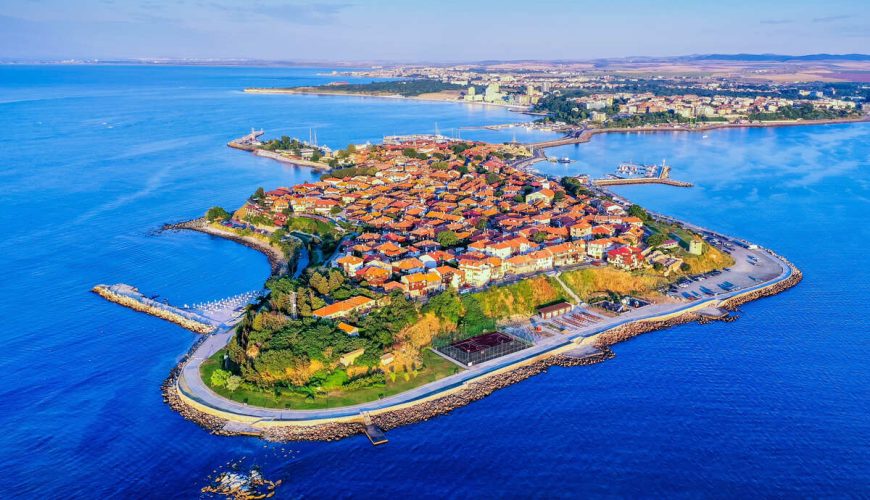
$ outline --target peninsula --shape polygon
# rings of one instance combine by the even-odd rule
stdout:
[[[361,432],[384,439],[378,432],[444,413],[557,364],[569,366],[599,362],[613,355],[608,346],[638,334],[686,322],[733,318],[727,312],[749,300],[779,292],[799,282],[802,274],[784,258],[755,245],[643,209],[582,178],[547,178],[523,168],[533,153],[523,146],[454,140],[439,136],[411,136],[380,145],[351,146],[339,152],[346,164],[321,175],[320,181],[256,192],[237,210],[209,209],[207,224],[224,232],[251,235],[307,255],[293,272],[279,271],[266,283],[267,292],[243,313],[239,321],[201,338],[163,385],[165,400],[184,416],[219,434],[251,434],[274,440],[335,439]]]

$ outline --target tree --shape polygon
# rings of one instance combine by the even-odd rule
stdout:
[[[628,215],[639,218],[643,221],[647,221],[650,220],[650,217],[646,210],[640,206],[632,203],[628,210]]]
[[[328,284],[331,293],[343,285],[345,280],[342,273],[336,269],[332,269],[329,273]]]
[[[311,158],[309,159],[314,162],[318,162],[322,157],[322,155],[319,150],[315,150],[312,154]]]
[[[485,217],[480,217],[475,223],[475,228],[479,230],[484,230],[488,227],[489,223],[489,218]]]
[[[213,387],[222,387],[226,385],[228,379],[231,375],[230,372],[222,369],[216,369],[212,374],[210,378],[210,382]]]
[[[538,231],[532,236],[532,240],[537,243],[542,243],[547,240],[547,235],[546,233],[542,231]]]
[[[451,288],[433,297],[426,305],[424,312],[432,312],[441,319],[444,319],[456,324],[462,316],[464,309],[458,293],[455,289]]]
[[[234,391],[239,388],[242,381],[241,377],[235,375],[231,375],[233,376],[228,377],[226,381],[226,387],[230,392]]]
[[[217,220],[224,221],[230,218],[230,214],[223,208],[219,206],[214,206],[209,209],[206,213],[206,217],[209,221],[213,222]]]
[[[649,236],[646,241],[648,245],[652,247],[661,245],[666,239],[665,235],[661,233],[656,233]]]
[[[309,285],[322,295],[327,295],[330,291],[329,281],[320,274],[318,272],[314,272],[309,280]]]
[[[252,198],[256,200],[261,200],[265,198],[265,193],[263,187],[258,187],[254,194]]]
[[[436,236],[436,240],[444,247],[448,248],[456,245],[461,241],[455,232],[450,230],[440,231]]]

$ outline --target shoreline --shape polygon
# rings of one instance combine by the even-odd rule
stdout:
[[[207,223],[204,217],[194,219],[175,223],[165,224],[160,231],[172,231],[191,230],[230,240],[262,253],[267,257],[271,270],[270,276],[277,276],[289,272],[290,258],[284,252],[257,238],[241,236],[231,231],[219,229]]]
[[[583,366],[602,362],[615,356],[610,347],[643,334],[693,322],[705,323],[714,320],[698,312],[700,308],[696,305],[683,310],[664,314],[657,317],[637,320],[610,328],[576,343],[572,342],[568,344],[482,375],[457,387],[427,397],[368,413],[373,423],[385,431],[425,421],[481,399],[500,389],[514,384],[546,371],[553,366]],[[308,421],[274,421],[270,419],[239,415],[231,419],[215,414],[232,415],[219,411],[210,413],[208,407],[190,399],[179,389],[179,378],[186,362],[207,337],[202,337],[174,368],[161,387],[165,402],[184,417],[216,435],[256,436],[271,441],[334,441],[364,432],[365,425],[361,415]],[[784,292],[798,284],[803,278],[801,271],[786,259],[768,250],[771,255],[781,260],[790,272],[788,276],[773,283],[720,300],[716,306],[732,312],[745,303]],[[582,346],[594,348],[598,351],[579,359],[565,354]]]
[[[344,92],[316,90],[298,90],[291,88],[284,89],[278,88],[246,88],[242,91],[249,94],[272,95],[302,95],[325,96],[336,96],[357,97],[410,100],[426,102],[436,102],[475,105],[491,106],[516,110],[519,112],[531,111],[530,107],[526,106],[477,101],[467,101],[456,99],[440,99],[433,97],[422,97],[428,94],[422,94],[415,96],[405,96],[398,94],[376,94],[360,92]]]
[[[674,127],[659,127],[645,126],[629,128],[607,128],[585,129],[578,137],[565,137],[534,143],[528,143],[523,145],[536,149],[555,147],[574,144],[588,143],[596,135],[614,133],[646,133],[669,132],[705,132],[713,130],[752,128],[772,128],[798,126],[827,125],[862,123],[870,123],[870,114],[857,118],[849,118],[818,120],[786,121],[778,121],[747,123],[715,123],[692,128],[684,126]]]

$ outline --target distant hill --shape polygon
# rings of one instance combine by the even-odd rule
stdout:
[[[824,61],[870,61],[870,55],[866,54],[827,54],[823,53],[794,56],[790,55],[768,54],[743,54],[716,54],[696,55],[674,58],[676,59],[702,61],[714,61],[718,60],[725,61],[769,62],[801,62]]]

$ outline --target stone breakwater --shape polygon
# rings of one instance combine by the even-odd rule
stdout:
[[[602,362],[615,356],[610,346],[645,333],[705,319],[700,313],[689,311],[660,320],[638,321],[619,326],[598,334],[594,339],[594,345],[600,352],[581,358],[556,354],[469,382],[464,388],[435,399],[421,402],[398,409],[369,414],[372,422],[383,430],[387,430],[424,421],[450,412],[487,396],[498,390],[544,372],[552,366],[581,366]],[[262,438],[274,441],[333,441],[364,432],[364,425],[361,418],[359,422],[337,422],[309,425],[300,425],[273,426],[258,432]],[[234,435],[251,433],[233,430],[228,421],[189,407],[179,398],[175,383],[181,364],[164,384],[164,398],[168,404],[188,419],[217,434]],[[747,302],[780,293],[798,284],[802,279],[802,273],[792,264],[778,255],[791,268],[792,274],[783,281],[721,301],[719,307],[728,310],[733,310]]]
[[[213,434],[220,435],[233,435],[223,430],[228,421],[224,419],[198,410],[183,402],[180,397],[176,386],[179,375],[192,354],[207,340],[208,336],[201,336],[181,358],[161,385],[161,390],[164,402],[172,409],[179,413],[184,418],[196,423]]]
[[[265,254],[270,264],[272,276],[275,276],[286,273],[289,268],[289,260],[285,254],[268,243],[256,238],[242,236],[231,231],[218,228],[212,225],[203,217],[196,219],[174,223],[164,225],[160,230],[189,230],[196,231],[224,238],[235,242],[258,251]]]
[[[504,388],[544,372],[553,366],[561,366],[565,367],[589,365],[604,361],[615,356],[611,350],[605,348],[598,353],[582,358],[578,358],[562,355],[556,355],[541,359],[526,365],[522,365],[503,373],[486,377],[480,380],[469,383],[463,390],[435,400],[425,402],[402,409],[371,415],[373,423],[385,430],[428,420],[431,418],[449,413],[455,409],[484,398],[497,390]]]
[[[215,326],[188,318],[163,308],[153,306],[125,295],[113,292],[107,285],[97,285],[91,290],[107,300],[124,306],[139,312],[145,313],[177,324],[196,333],[203,334],[207,334],[215,331]]]

